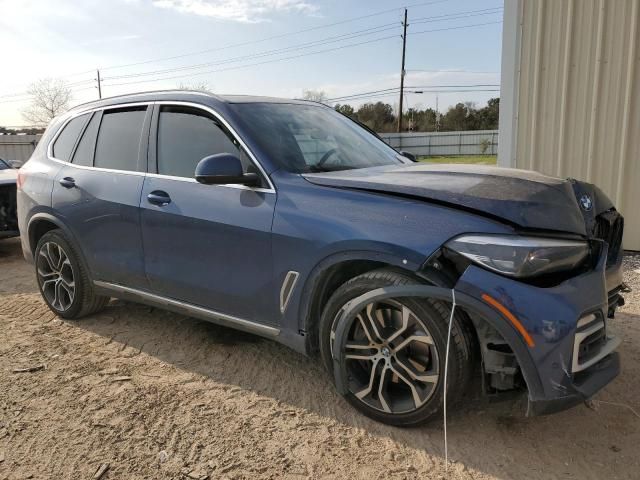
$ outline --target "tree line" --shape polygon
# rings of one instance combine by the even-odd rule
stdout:
[[[422,109],[410,108],[403,112],[403,130],[418,132],[488,130],[498,129],[499,98],[491,98],[486,105],[480,108],[473,102],[459,103],[448,108],[445,113],[440,113],[431,108]],[[31,104],[22,113],[23,117],[32,127],[20,129],[10,129],[0,126],[0,134],[27,134],[42,133],[46,125],[56,116],[69,109],[71,98],[71,90],[63,81],[48,78],[31,84],[28,91],[32,98]],[[373,103],[365,103],[356,109],[348,104],[334,104],[335,110],[364,124],[376,132],[395,132],[397,128],[397,115],[392,105],[380,101]],[[322,91],[305,90],[302,98],[328,104],[326,93]],[[206,91],[210,89],[205,83],[194,86],[179,84],[180,89]]]
[[[433,108],[420,109],[410,108],[403,112],[403,130],[419,132],[448,131],[488,130],[498,129],[499,98],[491,98],[485,107],[478,108],[474,102],[459,103],[448,108],[445,113],[438,113]],[[356,109],[348,104],[338,104],[334,106],[335,110],[360,122],[377,132],[397,132],[397,116],[392,105],[379,101],[375,103],[366,103]]]

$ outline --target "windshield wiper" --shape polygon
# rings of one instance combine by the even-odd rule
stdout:
[[[344,167],[346,166],[338,167],[328,167],[313,165],[309,165],[307,170],[311,173],[322,173],[338,171],[353,169],[355,167]]]

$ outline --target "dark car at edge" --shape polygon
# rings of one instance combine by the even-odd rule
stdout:
[[[195,92],[165,91],[116,97],[81,105],[51,122],[31,159],[20,170],[18,181],[18,216],[24,257],[34,264],[41,295],[52,310],[63,318],[76,319],[103,309],[111,296],[142,303],[271,338],[324,363],[339,392],[362,413],[382,422],[405,426],[420,424],[442,412],[448,337],[447,400],[454,404],[476,386],[487,394],[523,392],[531,415],[560,411],[590,398],[619,374],[618,340],[610,331],[616,307],[622,304],[622,217],[598,187],[580,181],[548,177],[530,171],[473,166],[428,166],[398,153],[362,126],[324,105],[309,102],[246,96],[217,96]]]
[[[6,161],[0,158],[0,239],[19,236],[16,208],[16,188],[17,172],[9,161]]]

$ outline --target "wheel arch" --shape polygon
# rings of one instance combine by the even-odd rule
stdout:
[[[489,306],[468,294],[452,289],[438,286],[422,284],[386,287],[371,291],[353,300],[342,314],[344,319],[351,317],[368,303],[377,299],[399,297],[432,298],[443,301],[452,302],[454,290],[456,305],[468,315],[470,313],[496,330],[511,348],[521,370],[529,395],[529,399],[537,398],[542,390],[542,385],[535,365],[525,343],[518,337],[518,333],[496,312]],[[478,333],[474,321],[474,331],[477,340]],[[342,332],[337,332],[336,339],[340,336]]]
[[[392,255],[369,251],[353,251],[349,252],[343,252],[328,257],[319,262],[312,270],[305,280],[301,295],[298,311],[299,329],[305,333],[306,337],[305,343],[307,353],[316,354],[319,349],[319,341],[318,330],[323,307],[334,292],[343,284],[355,277],[369,271],[384,268],[390,268],[415,278],[417,282],[423,282],[415,272],[405,267],[403,259]]]
[[[71,243],[78,255],[79,259],[90,278],[91,276],[86,259],[78,241],[69,227],[59,217],[47,212],[37,212],[29,220],[27,230],[28,245],[32,258],[35,256],[35,250],[38,242],[43,235],[52,230],[59,229],[62,231],[67,241]]]
[[[359,275],[375,269],[388,268],[414,278],[417,288],[426,287],[423,294],[413,295],[428,298],[429,287],[437,287],[442,291],[454,288],[458,275],[454,272],[446,272],[423,266],[419,271],[413,271],[403,267],[402,260],[391,256],[378,254],[371,252],[351,252],[327,258],[318,264],[307,278],[302,292],[299,310],[300,328],[306,335],[306,352],[315,355],[319,349],[319,325],[323,307],[331,296],[342,284]],[[486,374],[486,353],[482,347],[484,342],[482,325],[486,324],[502,337],[507,345],[511,348],[521,370],[530,395],[538,392],[541,387],[539,377],[526,346],[500,314],[481,302],[464,294],[460,294],[462,301],[458,306],[460,314],[468,325],[477,349],[477,361],[481,363],[482,375]]]

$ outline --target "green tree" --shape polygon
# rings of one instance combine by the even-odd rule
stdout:
[[[487,130],[498,129],[499,117],[499,106],[500,98],[493,98],[488,101],[488,105],[478,110],[477,114],[478,120],[478,129]]]
[[[449,108],[445,115],[443,115],[441,122],[442,127],[441,130],[446,131],[456,131],[477,130],[477,112],[471,102],[467,102],[465,103],[459,103]]]
[[[334,107],[335,110],[349,117],[354,118],[355,116],[355,111],[353,107],[351,105],[347,104],[336,104]]]
[[[377,132],[390,132],[394,131],[396,121],[396,117],[393,113],[393,109],[391,105],[381,102],[369,103],[363,105],[357,110],[356,115],[358,120]]]
[[[426,132],[435,131],[436,121],[436,110],[429,108],[423,110],[411,109],[403,114],[403,124],[408,130],[411,126],[411,131],[418,132]]]

